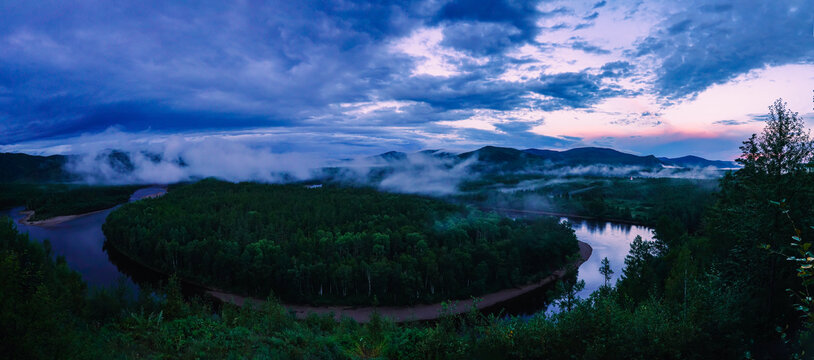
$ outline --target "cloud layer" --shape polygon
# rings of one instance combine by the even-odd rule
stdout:
[[[30,2],[13,0],[0,3],[0,143],[7,149],[53,139],[72,145],[80,134],[102,132],[111,127],[158,136],[242,132],[304,134],[294,147],[319,138],[344,143],[352,154],[370,146],[392,145],[400,151],[432,147],[470,147],[487,144],[523,147],[565,147],[611,141],[624,147],[629,136],[662,136],[689,142],[725,135],[745,136],[760,126],[747,120],[777,97],[785,97],[801,114],[810,107],[810,82],[814,68],[813,3],[805,0],[695,2],[681,5],[670,2],[471,1],[327,2],[231,2],[220,4],[177,4],[157,1],[109,2],[94,0]],[[701,121],[693,120],[710,112],[709,106],[675,114],[693,104],[740,95],[739,113]],[[696,154],[717,157],[732,155],[715,150],[675,147],[664,155]],[[716,89],[744,82],[756,83],[749,94],[732,92],[714,95]],[[771,93],[761,85],[789,82]],[[315,140],[306,146],[317,148],[324,142]]]

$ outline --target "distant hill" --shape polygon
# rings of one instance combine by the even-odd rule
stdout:
[[[462,153],[457,155],[438,150],[424,150],[415,154],[435,157],[441,159],[455,159],[459,161],[476,160],[476,163],[472,165],[475,170],[492,170],[509,171],[532,170],[541,167],[552,168],[567,166],[588,166],[597,165],[620,166],[632,166],[651,169],[655,169],[667,167],[696,168],[712,167],[722,169],[738,168],[737,164],[731,161],[708,160],[697,156],[687,156],[676,158],[657,157],[653,155],[642,156],[631,154],[608,148],[592,147],[582,147],[562,151],[532,148],[523,150],[506,147],[486,146],[476,150]],[[371,157],[371,159],[383,160],[388,163],[400,162],[408,159],[412,155],[401,152],[392,151]]]
[[[736,162],[732,161],[709,160],[696,156],[691,155],[677,158],[672,158],[660,157],[659,160],[668,165],[670,165],[688,168],[689,167],[713,167],[723,169],[739,168],[740,167]]]
[[[512,148],[490,146],[486,146],[477,150],[457,155],[460,160],[468,160],[474,157],[477,159],[477,163],[472,165],[475,170],[482,171],[494,170],[505,171],[518,171],[535,169],[546,165],[546,159],[536,155]]]
[[[5,183],[31,183],[54,182],[62,182],[74,180],[76,178],[66,171],[64,167],[69,158],[61,155],[43,156],[30,155],[21,153],[0,153],[0,182]]]
[[[379,159],[383,160],[387,162],[400,161],[406,160],[407,156],[407,154],[403,152],[395,151],[390,151],[385,153],[384,153],[371,157],[374,159]]]
[[[447,159],[456,159],[460,161],[476,160],[471,166],[474,171],[483,172],[497,171],[501,172],[530,171],[542,169],[554,169],[562,167],[569,167],[602,165],[614,167],[620,167],[624,166],[655,170],[667,167],[690,168],[703,168],[712,167],[722,169],[738,168],[736,163],[729,161],[709,160],[695,156],[688,156],[676,158],[657,157],[653,155],[642,156],[626,153],[609,148],[591,147],[584,147],[561,151],[534,148],[522,150],[506,147],[486,146],[476,150],[462,153],[456,156],[449,153],[436,150],[425,150],[417,153]],[[391,151],[372,157],[392,163],[406,160],[411,155],[400,152]]]
[[[527,149],[522,151],[562,164],[569,165],[594,165],[598,164],[628,166],[638,166],[651,168],[659,167],[663,165],[661,161],[652,155],[646,156],[639,156],[625,153],[615,150],[607,148],[591,147],[582,147],[559,152],[551,150]]]
[[[416,174],[433,167],[439,170],[449,170],[465,163],[466,168],[461,170],[480,174],[546,171],[555,172],[561,169],[581,167],[577,172],[594,171],[586,167],[603,165],[602,174],[607,174],[608,167],[618,176],[627,173],[658,171],[665,168],[702,168],[731,169],[739,167],[735,162],[710,160],[695,156],[673,158],[635,155],[607,148],[585,147],[561,151],[541,149],[528,149],[522,150],[506,147],[486,146],[476,150],[458,154],[437,150],[425,150],[415,153],[392,151],[366,158],[376,162],[369,170],[366,177],[373,180],[382,179],[395,171],[409,171]],[[68,182],[80,180],[78,176],[67,171],[64,166],[70,161],[70,156],[57,155],[40,156],[17,153],[0,153],[0,183],[31,183]],[[163,159],[162,155],[142,151],[137,153],[117,150],[107,150],[98,154],[94,159],[125,178],[135,170],[137,161],[171,162],[182,167],[188,166],[183,158]],[[341,171],[341,165],[335,169],[323,169],[321,177],[347,173]],[[433,163],[432,159],[437,159],[439,163]]]
[[[58,155],[44,156],[32,155],[21,153],[0,153],[0,183],[47,183],[70,182],[81,180],[81,176],[69,172],[65,167],[70,160],[72,156]],[[125,176],[134,171],[135,167],[130,153],[118,150],[108,150],[98,154],[94,160],[106,163],[112,170]],[[141,154],[156,163],[161,162],[161,155],[142,152]],[[181,166],[185,166],[182,158],[174,161]]]

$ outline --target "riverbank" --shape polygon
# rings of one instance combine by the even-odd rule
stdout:
[[[72,220],[97,214],[115,208],[115,206],[111,207],[84,213],[68,215],[62,215],[40,220],[30,220],[35,215],[35,211],[31,210],[23,211],[19,212],[25,216],[19,220],[19,223],[29,226],[50,227],[58,225]],[[150,198],[155,198],[164,195],[167,191],[166,186],[156,186],[152,187],[149,187],[135,191],[133,195],[131,195],[130,201],[135,201]]]
[[[302,319],[311,313],[322,315],[332,313],[337,320],[346,317],[362,323],[369,322],[372,314],[375,312],[396,322],[404,322],[434,320],[438,318],[443,308],[443,303],[420,305],[405,307],[395,307],[391,306],[373,307],[327,306],[315,306],[283,304],[285,308],[294,313],[298,319]],[[538,282],[517,288],[506,289],[478,297],[477,302],[473,299],[459,300],[451,303],[456,305],[448,309],[448,314],[455,315],[465,313],[472,309],[473,305],[481,310],[517,297],[549,284],[563,277],[568,270],[577,268],[589,259],[594,249],[588,244],[579,240],[579,249],[580,259],[565,268],[556,271]],[[256,308],[261,308],[265,302],[264,300],[231,294],[216,290],[207,290],[206,293],[221,301],[241,306],[248,302]]]
[[[34,216],[35,212],[30,210],[28,211],[19,211],[26,216],[18,221],[23,225],[32,226],[45,227],[49,227],[53,226],[69,221],[79,218],[88,216],[100,213],[111,209],[108,208],[85,213],[81,214],[58,216],[46,219],[40,220],[29,220]]]

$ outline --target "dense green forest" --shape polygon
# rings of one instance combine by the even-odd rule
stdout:
[[[69,157],[61,155],[43,156],[37,156],[20,153],[0,153],[0,169],[4,170],[0,173],[0,183],[54,183],[80,180],[77,176],[65,170],[65,166],[69,161]]]
[[[184,300],[174,279],[154,296],[146,289],[136,300],[127,296],[123,288],[87,291],[79,276],[49,254],[48,245],[31,242],[26,236],[17,234],[11,221],[0,222],[0,335],[0,353],[23,358],[219,359],[228,358],[337,359],[385,358],[392,359],[756,359],[811,358],[814,353],[814,303],[811,298],[814,287],[814,173],[811,168],[812,146],[801,119],[778,102],[773,105],[764,131],[743,143],[742,169],[723,178],[696,231],[692,232],[679,220],[664,216],[655,224],[655,241],[634,240],[621,278],[616,286],[606,286],[556,314],[537,313],[530,317],[487,316],[474,311],[459,317],[444,316],[434,323],[398,325],[379,317],[364,325],[348,320],[336,321],[330,316],[312,316],[299,322],[272,298],[261,311],[225,305],[217,311],[196,300]],[[570,282],[564,286],[566,295],[573,289]]]
[[[52,260],[46,244],[35,243],[15,231],[9,220],[0,223],[0,324],[0,351],[22,358],[123,359],[151,358],[208,359],[236,358],[327,359],[489,359],[506,358],[529,359],[625,359],[742,358],[751,349],[765,345],[751,341],[739,326],[754,320],[733,315],[742,313],[738,291],[726,285],[718,273],[705,274],[691,280],[687,297],[679,302],[655,296],[633,301],[622,289],[604,288],[584,300],[577,301],[571,310],[548,316],[541,312],[529,318],[483,315],[474,310],[460,317],[443,316],[435,323],[398,325],[379,317],[364,325],[351,320],[335,321],[332,316],[311,316],[299,322],[272,298],[261,309],[239,308],[226,304],[218,311],[200,300],[184,300],[176,280],[171,279],[156,298],[146,288],[135,299],[122,288],[86,290],[81,278],[60,260]],[[788,355],[788,350],[799,350],[795,342],[788,348],[783,345],[768,356]]]
[[[288,302],[363,304],[412,304],[464,298],[536,281],[562,266],[579,249],[573,231],[555,219],[515,220],[420,196],[382,193],[372,189],[333,187],[310,188],[300,185],[236,184],[210,179],[177,187],[164,197],[124,205],[109,216],[103,228],[109,242],[122,252],[150,266],[202,284],[254,296],[265,297],[271,293]]]
[[[653,178],[642,177],[550,176],[517,173],[486,175],[480,179],[466,182],[461,186],[463,193],[453,198],[458,201],[475,204],[483,207],[537,211],[548,211],[600,219],[635,222],[652,226],[663,216],[675,219],[695,231],[700,227],[704,209],[714,201],[713,193],[717,190],[718,182],[714,179]]]
[[[33,210],[35,213],[31,220],[41,220],[58,216],[80,214],[98,210],[107,209],[128,201],[133,192],[142,186],[97,186],[62,184],[33,184],[11,183],[0,183],[0,209],[5,209],[25,204],[26,210]]]

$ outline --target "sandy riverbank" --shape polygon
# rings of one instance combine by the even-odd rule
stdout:
[[[30,220],[33,215],[34,215],[35,211],[21,211],[20,213],[26,216],[19,220],[19,222],[24,225],[30,226],[47,227],[54,226],[68,221],[102,212],[109,210],[110,209],[103,209],[95,211],[81,214],[59,216],[46,219],[42,220]]]
[[[333,313],[336,318],[348,317],[360,322],[368,322],[374,311],[397,322],[432,320],[437,318],[442,308],[441,302],[435,304],[419,305],[408,307],[390,307],[386,306],[376,307],[322,306],[288,305],[283,304],[287,309],[294,312],[297,318],[302,319],[310,313],[322,314]],[[556,271],[538,282],[517,288],[507,289],[481,296],[477,305],[477,309],[483,309],[519,296],[546,285],[564,276],[568,268],[564,268]],[[263,300],[235,295],[213,290],[205,291],[219,300],[241,306],[247,301],[259,308],[264,304]],[[592,249],[587,243],[579,241],[580,259],[569,266],[573,268],[577,268],[591,257]],[[473,299],[457,300],[457,306],[449,312],[452,314],[459,314],[469,311],[473,305]]]
[[[24,211],[20,211],[20,214],[26,215],[18,221],[19,223],[27,226],[50,227],[79,218],[99,213],[112,209],[113,207],[94,211],[80,214],[58,216],[41,220],[31,220],[35,213],[33,210]],[[166,193],[166,187],[156,187],[154,192],[145,193],[140,195],[137,200],[160,197]]]

